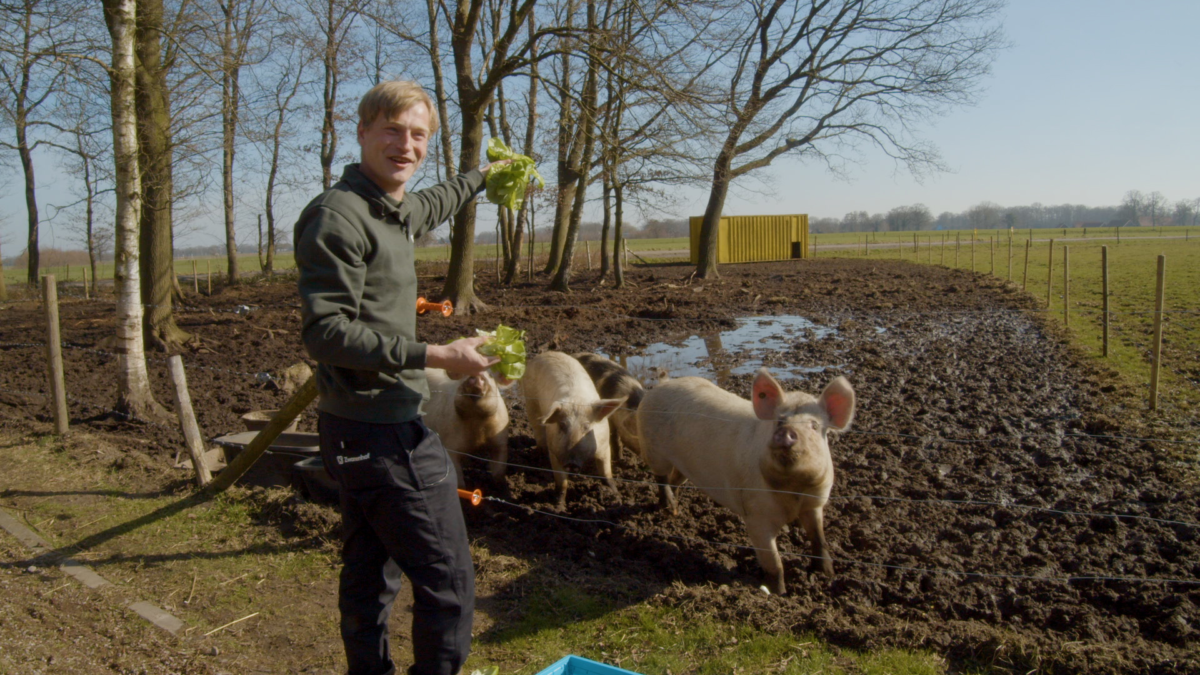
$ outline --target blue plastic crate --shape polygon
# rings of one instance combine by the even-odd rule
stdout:
[[[568,655],[535,675],[640,675],[634,672],[611,666],[573,655]]]

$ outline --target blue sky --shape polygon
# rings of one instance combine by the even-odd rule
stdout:
[[[1127,190],[1160,191],[1171,201],[1200,198],[1200,47],[1196,47],[1200,23],[1200,0],[1095,1],[1011,0],[1004,26],[1012,47],[999,55],[976,106],[960,109],[928,126],[922,134],[938,146],[952,173],[938,174],[919,184],[883,156],[867,154],[848,182],[834,179],[821,168],[792,162],[775,167],[775,185],[780,195],[731,201],[726,211],[749,214],[805,212],[815,216],[841,216],[850,211],[885,212],[895,206],[924,202],[933,212],[960,211],[985,200],[1005,205],[1072,203],[1094,205],[1118,204]]]
[[[771,166],[769,184],[776,194],[731,193],[726,214],[807,213],[813,216],[841,216],[850,211],[884,212],[896,206],[923,203],[936,213],[962,210],[985,200],[1005,205],[1058,204],[1116,205],[1127,190],[1160,191],[1171,201],[1200,198],[1200,0],[1010,0],[1004,25],[1011,47],[998,55],[976,106],[959,109],[919,130],[920,136],[936,145],[952,171],[916,182],[884,156],[866,151],[847,181],[833,177],[820,166],[788,161]],[[0,232],[6,257],[23,249],[25,222],[20,173],[13,161],[0,190]],[[39,202],[45,204],[60,183],[52,166],[39,165]],[[43,246],[70,245],[70,235],[44,225]],[[220,242],[220,225],[212,224],[208,234],[190,235],[182,245]],[[706,195],[698,194],[692,205],[701,210]],[[213,193],[214,210],[218,210],[220,195]],[[678,213],[679,218],[701,213]]]

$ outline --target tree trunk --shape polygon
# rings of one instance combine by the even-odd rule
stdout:
[[[117,387],[115,410],[139,419],[161,419],[167,417],[153,397],[146,368],[142,324],[143,317],[138,258],[139,219],[141,212],[141,189],[135,101],[135,45],[136,11],[135,0],[103,0],[106,21],[112,41],[111,103],[116,202],[114,280],[115,291]]]
[[[143,316],[146,343],[165,350],[193,339],[192,335],[177,326],[173,313],[173,294],[177,288],[174,269],[172,206],[173,193],[172,156],[169,103],[165,69],[161,64],[163,0],[136,0],[137,22],[135,49],[137,58],[135,101],[142,197],[139,240],[140,252],[140,282],[143,301],[147,306]]]
[[[4,278],[3,259],[2,252],[0,252],[0,301],[8,301],[8,296],[6,282]]]
[[[337,130],[334,122],[335,116],[338,84],[337,33],[335,28],[335,10],[333,0],[327,0],[327,21],[328,31],[323,58],[324,72],[324,86],[323,97],[324,111],[321,132],[320,161],[322,168],[322,184],[324,189],[328,189],[333,183],[332,165],[336,155],[337,139]]]
[[[614,188],[615,214],[614,241],[613,254],[614,284],[616,288],[624,288],[624,274],[623,253],[625,244],[623,233],[623,186],[618,182]]]
[[[86,194],[85,211],[86,244],[91,275],[90,282],[84,281],[91,284],[90,295],[96,298],[97,290],[96,276],[97,258],[94,230],[94,209],[95,191],[91,178],[91,159],[82,153],[82,142],[80,148],[83,160],[84,178]]]
[[[36,198],[34,167],[30,150],[27,141],[23,105],[18,108],[18,119],[16,125],[18,150],[23,171],[28,228],[27,247],[27,282],[30,287],[37,287],[39,282],[40,255],[38,210]]]
[[[612,220],[611,201],[612,185],[607,165],[603,170],[602,200],[603,210],[602,225],[600,247],[600,266],[598,280],[601,284],[609,272],[608,239]]]
[[[451,254],[446,281],[443,291],[443,297],[450,300],[459,311],[471,313],[485,310],[486,306],[476,295],[473,287],[474,273],[474,245],[477,201],[471,199],[454,217],[454,225],[451,235]],[[460,146],[460,173],[466,173],[478,167],[483,135],[483,115],[486,105],[476,100],[473,92],[460,92],[461,115],[463,127]]]
[[[716,160],[709,200],[701,223],[699,242],[699,259],[695,274],[699,278],[718,278],[718,228],[729,186],[732,160],[735,141],[728,140]]]
[[[257,233],[258,237],[257,242],[257,256],[260,266],[260,272],[265,269],[263,230],[262,214],[258,214],[257,219]]]
[[[578,176],[577,169],[578,163],[574,155],[580,146],[571,108],[571,97],[561,95],[560,100],[557,139],[557,191],[548,258],[543,274],[557,274],[562,258],[562,251],[569,219],[569,205],[574,203],[574,194]],[[559,85],[561,91],[570,91],[570,55],[564,53],[561,57],[561,77]],[[568,27],[574,14],[573,3],[568,4]]]
[[[223,3],[224,18],[222,41],[222,148],[223,210],[226,240],[227,264],[227,285],[235,285],[239,283],[238,251],[236,238],[233,176],[235,161],[235,141],[240,103],[239,75],[240,67],[234,47],[235,34],[234,15],[237,8],[230,3]]]
[[[573,251],[584,209],[589,178],[588,174],[595,140],[595,117],[599,61],[600,57],[596,44],[592,43],[589,47],[588,69],[582,98],[579,128],[583,141],[577,165],[579,173],[573,202],[570,213],[570,222],[566,233],[562,250],[562,259],[553,280],[550,285],[551,290],[569,292],[569,288]],[[587,0],[588,29],[594,41],[597,26],[595,0]]]
[[[449,126],[449,114],[440,54],[440,44],[437,32],[437,5],[435,0],[427,0],[430,33],[429,42],[429,49],[434,81],[435,95],[435,101],[438,108],[439,124],[441,130],[440,139],[442,154],[442,164],[445,168],[445,176],[447,180],[455,176],[452,138]]]

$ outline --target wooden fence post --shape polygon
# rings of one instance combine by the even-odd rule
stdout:
[[[946,236],[944,233],[942,240],[941,251],[940,263],[943,267],[945,263],[945,256]]]
[[[976,271],[975,243],[975,239],[974,235],[971,239],[970,244],[971,269],[972,273]]]
[[[1010,231],[1010,235],[1008,239],[1008,268],[1007,279],[1010,283],[1012,279],[1013,251],[1012,252],[1013,242],[1013,238]]]
[[[85,299],[90,299],[89,272],[88,266],[87,268],[86,264],[83,268],[83,280],[85,295]]]
[[[206,273],[207,293],[210,297],[212,295],[211,272],[211,260],[206,260]]]
[[[1052,283],[1053,275],[1053,249],[1054,241],[1051,237],[1049,246],[1048,269],[1048,284],[1046,300],[1046,307],[1049,309],[1051,301]]]
[[[1024,270],[1022,286],[1023,291],[1027,291],[1027,283],[1029,266],[1029,262],[1031,246],[1031,240],[1027,240],[1025,249]]]
[[[1165,255],[1159,254],[1157,261],[1157,276],[1153,346],[1153,357],[1150,390],[1150,410],[1157,410],[1159,375],[1161,364],[1162,322],[1164,299],[1165,273]]]
[[[1106,245],[1101,248],[1102,258],[1102,286],[1103,300],[1102,304],[1103,308],[1102,331],[1102,356],[1107,358],[1109,354],[1109,324],[1110,320],[1109,307],[1109,284],[1108,261],[1108,248]]]
[[[174,386],[175,405],[181,428],[195,472],[198,485],[204,488],[212,479],[211,474],[204,460],[205,447],[195,417],[187,385],[185,372],[181,355],[172,355],[168,360],[170,377]]]
[[[585,240],[585,248],[587,259],[587,267],[590,272],[592,269],[592,262],[590,250],[590,242],[587,240]]]
[[[989,237],[990,255],[990,268],[991,266],[990,274],[995,277],[995,262],[996,240],[995,236]]]
[[[62,436],[68,432],[68,413],[65,390],[64,369],[62,359],[56,279],[54,275],[48,275],[43,278],[44,301],[47,320],[47,348],[48,370],[55,435]]]
[[[1064,261],[1063,266],[1064,286],[1063,284],[1064,303],[1063,312],[1064,326],[1069,326],[1069,293],[1070,289],[1069,284],[1069,246],[1064,245],[1063,249]]]
[[[958,268],[960,264],[961,235],[958,233],[956,233],[955,260],[955,268]]]
[[[194,294],[198,296],[199,295],[198,284],[198,279],[197,264],[195,259],[192,259],[192,272],[193,280]]]

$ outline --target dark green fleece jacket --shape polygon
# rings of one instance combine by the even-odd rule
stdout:
[[[302,313],[302,340],[310,356],[318,362],[319,409],[344,418],[373,423],[395,423],[415,420],[430,392],[424,374],[426,346],[415,338],[417,282],[414,266],[414,240],[455,214],[484,187],[484,176],[478,169],[424,190],[406,194],[400,203],[388,196],[353,164],[346,166],[341,180],[307,205],[297,221],[294,234]]]

